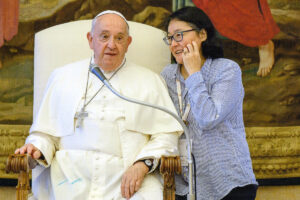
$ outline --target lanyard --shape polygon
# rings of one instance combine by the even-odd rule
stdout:
[[[190,103],[187,104],[186,107],[185,111],[183,113],[183,104],[182,97],[181,84],[179,80],[177,79],[176,78],[177,92],[179,103],[180,114],[182,119],[186,125],[188,124],[187,119],[188,115],[190,111]]]
[[[103,88],[104,84],[98,89],[98,90],[91,98],[88,102],[86,102],[87,100],[86,96],[87,98],[88,87],[89,77],[90,71],[88,71],[88,73],[85,92],[84,98],[84,102],[82,107],[80,111],[75,113],[74,119],[76,119],[76,128],[78,128],[82,125],[84,118],[88,117],[88,112],[85,111],[85,109],[89,104],[97,95],[101,90]],[[121,65],[112,75],[108,80],[108,81],[113,78],[114,75],[122,68],[126,61],[126,59],[124,59]],[[92,59],[91,58],[89,69],[90,70],[92,63],[91,64]]]

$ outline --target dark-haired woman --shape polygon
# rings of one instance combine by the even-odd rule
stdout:
[[[195,158],[196,170],[196,190],[197,200],[254,200],[256,195],[257,183],[254,175],[248,146],[245,135],[242,110],[244,93],[241,77],[241,71],[238,64],[228,59],[223,58],[223,51],[221,47],[217,45],[215,35],[215,30],[211,22],[204,12],[195,7],[185,7],[175,12],[168,17],[166,25],[167,35],[163,40],[169,45],[170,49],[176,61],[176,64],[170,64],[163,70],[162,75],[167,83],[170,95],[176,107],[179,114],[186,123],[189,130],[192,141],[192,152]],[[176,177],[176,199],[185,199],[188,192],[187,175],[188,174],[187,167],[183,167],[183,175]],[[183,135],[179,143],[184,148],[186,143]]]

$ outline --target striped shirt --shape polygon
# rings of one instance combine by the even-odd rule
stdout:
[[[183,111],[189,102],[191,107],[187,120],[189,122],[187,126],[192,140],[192,152],[195,157],[197,189],[197,200],[217,200],[221,199],[229,193],[233,188],[250,184],[257,184],[253,171],[248,145],[246,139],[243,118],[242,105],[243,107],[244,89],[242,83],[240,66],[236,63],[228,59],[221,58],[217,59],[207,59],[200,71],[190,75],[185,81],[180,72],[178,64],[169,64],[161,73],[167,84],[170,95],[179,114],[179,102],[177,92],[176,80],[179,80],[181,84]],[[187,175],[189,171],[184,167],[182,176],[176,176],[176,194],[183,195],[188,193]]]

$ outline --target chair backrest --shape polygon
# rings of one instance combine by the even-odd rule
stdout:
[[[41,31],[35,34],[34,63],[34,101],[33,118],[35,118],[43,93],[46,84],[49,76],[54,69],[63,65],[87,58],[92,57],[92,52],[89,47],[86,35],[91,28],[91,20],[83,20],[81,21],[75,21],[54,26]],[[164,44],[162,39],[164,35],[163,31],[157,28],[143,24],[129,21],[129,32],[133,39],[126,55],[127,59],[135,63],[148,68],[158,73],[159,73],[166,64],[170,63],[171,57],[168,46]]]

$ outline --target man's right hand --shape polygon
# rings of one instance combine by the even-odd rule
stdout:
[[[15,150],[15,154],[23,154],[27,153],[29,155],[33,158],[35,159],[39,159],[42,155],[41,151],[33,145],[31,144],[26,144],[20,148]]]

